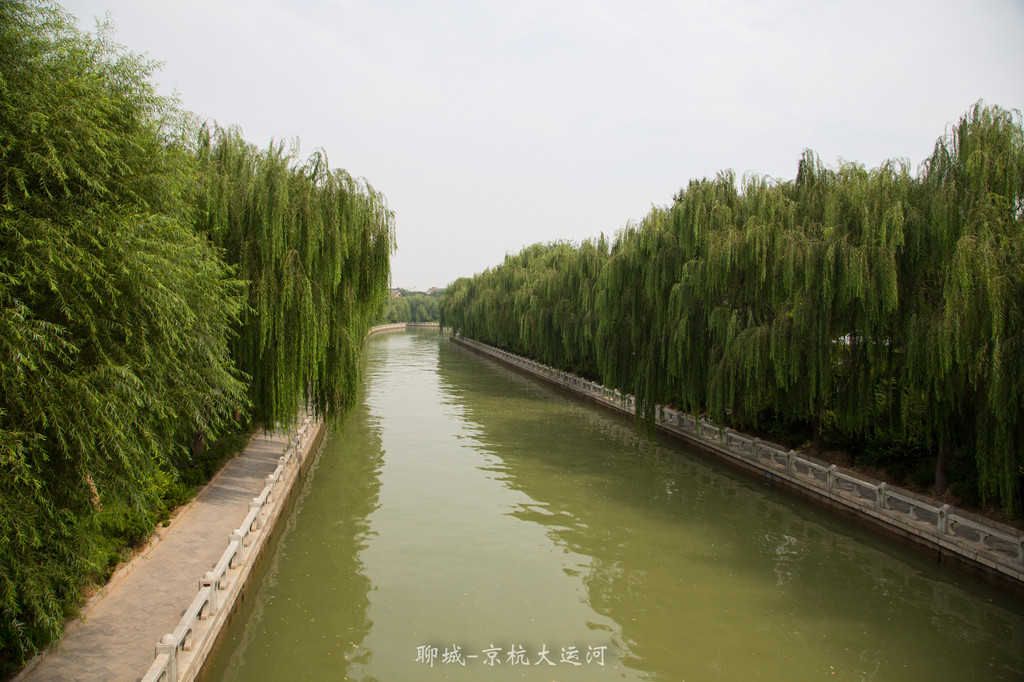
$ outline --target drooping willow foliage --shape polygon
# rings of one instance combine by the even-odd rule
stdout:
[[[975,452],[982,490],[1003,500],[1007,507],[1015,497],[1020,505],[1021,467],[1024,462],[1024,222],[1024,132],[1020,113],[978,104],[939,142],[925,165],[921,186],[922,210],[921,230],[909,238],[914,240],[907,263],[908,274],[917,285],[907,296],[908,310],[901,319],[906,350],[903,381],[919,390],[906,409],[921,408],[925,424],[945,458],[947,451],[967,448]]]
[[[419,323],[439,323],[439,307],[440,297],[443,291],[439,289],[432,289],[427,293],[400,289],[393,290],[386,304],[377,316],[376,324],[388,324],[404,322]]]
[[[539,244],[524,249],[520,254],[507,256],[503,265],[471,278],[461,278],[446,289],[441,301],[441,325],[458,330],[470,337],[520,353],[529,354],[548,364],[595,376],[596,357],[594,351],[597,328],[593,297],[597,289],[596,284],[608,255],[608,242],[603,237],[596,241],[588,241],[577,247],[566,243]]]
[[[198,229],[224,250],[238,277],[249,282],[248,305],[231,349],[237,366],[250,377],[250,396],[256,418],[266,425],[289,424],[295,419],[297,405],[307,403],[319,414],[333,419],[353,403],[357,379],[358,361],[364,337],[387,296],[390,279],[390,255],[394,248],[393,216],[381,194],[341,170],[330,170],[325,153],[319,151],[302,164],[279,142],[261,152],[245,141],[237,130],[204,127],[199,134],[198,153],[201,181]]]
[[[58,11],[23,3],[4,3],[0,20],[0,368],[0,657],[24,657],[62,631],[64,615],[90,565],[90,530],[99,497],[139,501],[142,480],[197,429],[217,432],[244,398],[244,386],[228,355],[227,337],[242,307],[241,290],[210,243],[192,228],[193,209],[187,201],[193,162],[177,127],[182,121],[174,102],[156,96],[147,80],[151,66],[116,49],[104,35],[92,40],[72,30],[70,20]]]
[[[217,436],[250,408],[267,425],[290,422],[307,395],[318,411],[332,416],[350,400],[363,333],[385,292],[393,240],[390,215],[378,194],[339,171],[329,171],[323,154],[298,165],[278,147],[258,154],[233,132],[199,130],[177,102],[157,95],[149,80],[154,66],[111,42],[108,30],[93,38],[80,32],[63,10],[32,0],[0,2],[0,677],[57,638],[79,599],[78,589],[98,568],[99,507],[144,510],[152,504],[154,484],[189,464],[196,433]]]
[[[442,322],[463,334],[590,376],[637,396],[639,419],[649,425],[656,404],[671,404],[721,423],[755,429],[766,421],[804,426],[820,449],[825,431],[884,448],[890,443],[910,443],[932,454],[937,491],[946,487],[946,468],[954,454],[974,462],[978,481],[959,481],[1009,510],[1021,511],[1024,455],[1024,340],[1024,136],[1020,113],[978,103],[941,138],[915,178],[903,163],[891,162],[872,170],[850,162],[827,168],[812,152],[804,152],[792,182],[753,176],[738,182],[730,172],[688,184],[672,201],[621,232],[610,249],[560,244],[530,247],[479,275],[452,283],[442,299]],[[537,282],[560,282],[559,295],[575,321],[565,327],[537,290]],[[574,274],[589,262],[586,278]],[[586,320],[584,334],[575,320]]]

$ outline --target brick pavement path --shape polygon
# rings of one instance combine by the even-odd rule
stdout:
[[[35,666],[14,680],[21,682],[65,681],[102,682],[139,680],[148,670],[154,660],[154,647],[161,636],[173,631],[198,589],[198,581],[204,572],[213,568],[227,547],[229,535],[245,518],[250,500],[263,490],[266,476],[274,471],[285,444],[283,434],[256,435],[245,451],[229,462],[199,494],[190,506],[178,514],[163,534],[162,540],[83,610],[84,621],[69,622],[59,646],[42,656]]]

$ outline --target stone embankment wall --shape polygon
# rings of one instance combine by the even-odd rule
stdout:
[[[173,682],[196,679],[222,631],[229,621],[244,593],[248,580],[260,557],[301,472],[309,461],[321,436],[322,422],[306,417],[301,425],[287,437],[277,468],[266,479],[266,483],[260,495],[251,500],[248,513],[238,528],[231,532],[227,546],[214,568],[199,577],[197,594],[188,606],[174,631],[163,636],[156,644],[154,662],[142,680],[146,682]]]
[[[403,331],[407,329],[418,328],[430,328],[439,329],[439,323],[434,322],[418,323],[413,323],[391,323],[377,326],[371,329],[368,336],[378,333],[392,331]]]
[[[375,334],[391,331],[404,331],[406,327],[406,323],[393,323],[389,324],[379,325],[372,328],[367,336],[371,336]]]
[[[275,471],[267,477],[262,493],[250,502],[249,512],[239,527],[231,533],[227,547],[213,570],[198,578],[198,591],[173,632],[166,634],[156,644],[154,661],[142,682],[174,682],[195,680],[237,607],[250,577],[265,549],[270,536],[295,485],[321,437],[322,423],[307,417],[296,431],[288,437]],[[406,323],[376,325],[367,336],[390,331],[404,331]]]
[[[681,438],[739,468],[758,476],[768,485],[783,487],[846,517],[887,534],[944,562],[988,580],[1024,597],[1024,535],[1020,531],[883,482],[874,480],[809,456],[720,427],[706,420],[660,406],[656,411],[656,425],[659,431]],[[453,335],[452,341],[476,350],[615,411],[635,416],[635,397],[479,342]]]

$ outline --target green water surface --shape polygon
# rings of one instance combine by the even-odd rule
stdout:
[[[673,441],[648,441],[628,422],[446,341],[434,331],[383,334],[368,340],[359,405],[323,446],[292,503],[209,671],[206,680],[671,680],[1024,680],[1024,602],[734,472]]]

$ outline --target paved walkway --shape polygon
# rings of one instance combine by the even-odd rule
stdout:
[[[74,680],[85,682],[136,681],[145,674],[153,662],[155,645],[162,635],[173,631],[198,589],[198,582],[203,573],[213,568],[227,547],[229,535],[245,518],[250,500],[262,492],[266,477],[276,466],[285,442],[281,434],[257,435],[243,453],[229,462],[200,493],[189,507],[177,515],[157,545],[86,607],[83,621],[70,621],[58,649],[50,651],[27,673],[16,679],[22,681]]]

